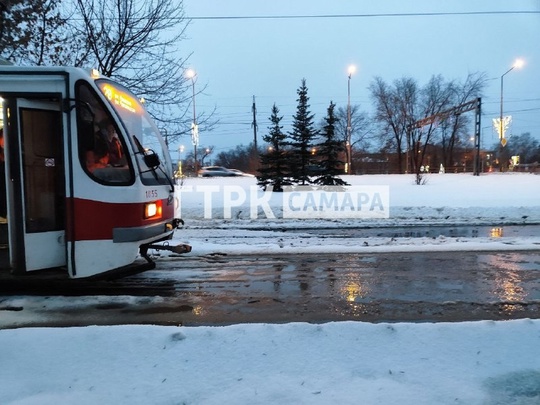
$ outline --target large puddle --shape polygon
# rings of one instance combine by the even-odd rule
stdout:
[[[407,237],[411,238],[418,237],[437,237],[441,236],[450,237],[467,237],[471,238],[480,237],[490,237],[494,238],[507,237],[536,237],[540,236],[540,225],[491,226],[432,226],[398,227],[370,228],[321,229],[316,232],[320,235],[324,235],[336,237]]]

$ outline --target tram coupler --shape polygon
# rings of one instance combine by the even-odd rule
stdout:
[[[180,218],[174,218],[172,222],[172,224],[173,228],[180,229],[184,224],[184,220]]]
[[[175,246],[171,245],[156,245],[150,244],[145,246],[147,246],[147,248],[158,250],[165,250],[170,251],[177,254],[181,254],[188,253],[192,251],[192,246],[187,244],[180,244]]]

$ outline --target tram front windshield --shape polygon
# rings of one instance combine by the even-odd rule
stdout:
[[[172,168],[169,154],[165,142],[148,113],[139,101],[129,90],[118,84],[105,79],[97,79],[96,83],[111,105],[120,117],[129,137],[129,139],[136,154],[142,181],[145,184],[168,184],[167,175],[170,178]],[[156,170],[150,170],[143,161],[144,152],[139,149],[142,147],[146,153],[153,152],[158,155],[161,163],[160,169]]]

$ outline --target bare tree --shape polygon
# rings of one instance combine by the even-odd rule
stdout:
[[[415,80],[410,78],[404,78],[397,80],[390,86],[380,78],[376,78],[370,85],[371,95],[375,103],[376,110],[375,119],[382,129],[385,147],[394,146],[398,157],[399,171],[403,173],[403,160],[405,160],[405,172],[412,170],[418,177],[424,164],[424,159],[429,144],[434,144],[440,138],[445,158],[445,165],[449,164],[448,159],[452,159],[454,146],[458,144],[461,140],[467,120],[466,116],[457,116],[442,114],[445,111],[479,96],[485,84],[485,74],[474,73],[469,75],[464,83],[452,81],[446,81],[441,75],[433,76],[424,87],[419,88]],[[418,122],[424,118],[436,116],[440,113],[442,120],[430,120],[424,125]]]
[[[69,21],[72,16],[64,11],[68,8],[63,6],[61,11],[61,0],[46,0],[33,3],[34,7],[33,11],[34,23],[29,27],[31,30],[31,36],[24,51],[19,53],[17,63],[21,64],[36,65],[66,65],[79,54],[79,50],[85,48],[85,43],[84,39],[71,30]]]
[[[70,22],[74,16],[69,3],[61,2],[61,0],[5,0],[0,3],[0,55],[16,65],[72,65],[79,66],[78,60],[85,59],[79,55],[87,54],[86,40],[75,30]]]
[[[368,149],[373,133],[368,115],[365,111],[361,111],[359,105],[353,105],[351,108],[351,140],[352,146],[362,149]],[[341,140],[345,143],[347,139],[347,111],[346,107],[339,107],[335,114],[337,120],[335,124],[335,130],[337,139]],[[322,126],[327,125],[324,121]]]
[[[455,159],[455,153],[454,148],[464,141],[467,142],[469,137],[466,130],[470,121],[469,116],[461,114],[451,116],[446,120],[441,122],[440,131],[440,140],[442,151],[443,166],[451,166]],[[473,73],[469,73],[464,83],[458,82],[453,83],[452,106],[457,106],[480,97],[486,84],[486,73],[477,72]]]
[[[415,121],[415,111],[419,94],[418,86],[415,80],[411,78],[403,78],[395,81],[393,86],[388,85],[382,78],[376,77],[370,85],[371,96],[375,104],[375,120],[381,127],[383,137],[388,141],[384,142],[395,144],[398,161],[399,172],[402,173],[404,168],[403,164],[405,152],[405,161],[408,165],[407,157],[410,149],[410,137],[408,137],[407,127]],[[405,167],[406,172],[409,167]]]
[[[438,126],[438,121],[432,122],[425,126],[417,127],[413,123],[420,119],[436,115],[450,108],[452,104],[452,97],[454,93],[454,86],[452,82],[446,82],[441,75],[432,77],[428,83],[421,91],[420,104],[419,108],[420,112],[420,116],[416,117],[411,117],[414,121],[410,124],[408,134],[410,138],[411,151],[410,151],[412,170],[418,178],[421,176],[421,170],[424,165],[424,160],[428,145],[433,142]]]
[[[190,84],[184,74],[186,61],[189,56],[183,57],[177,51],[178,43],[183,39],[188,23],[183,10],[182,3],[174,0],[76,0],[81,22],[78,27],[87,41],[89,53],[79,64],[94,65],[105,75],[118,81],[146,100],[148,109],[161,128],[166,128],[169,141],[175,141],[180,135],[189,133],[189,117],[191,98]],[[208,123],[208,119],[202,117],[197,120],[200,127]]]
[[[18,62],[18,59],[25,54],[33,37],[33,29],[38,22],[38,10],[44,2],[38,0],[31,2],[24,0],[2,0],[0,3],[0,56],[12,62]]]

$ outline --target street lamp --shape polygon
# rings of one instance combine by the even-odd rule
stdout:
[[[205,152],[203,156],[201,162],[201,164],[204,168],[204,159],[213,151],[209,148],[207,148],[206,147]]]
[[[182,154],[184,151],[184,145],[180,145],[178,149],[178,173],[179,177],[182,177],[183,175],[182,162]]]
[[[350,65],[348,68],[348,92],[347,113],[347,117],[346,140],[346,145],[347,161],[345,170],[346,174],[351,172],[351,155],[352,151],[351,136],[352,129],[351,120],[351,114],[350,91],[350,85],[352,74],[356,73],[356,66]]]
[[[517,59],[514,63],[511,68],[506,71],[500,78],[501,87],[500,104],[500,115],[498,123],[496,121],[496,128],[503,147],[506,145],[505,133],[508,126],[510,122],[511,117],[509,116],[503,118],[503,82],[504,76],[514,69],[516,68],[520,68],[524,65],[524,61],[521,59]]]
[[[199,144],[199,136],[198,127],[196,119],[195,91],[195,82],[196,72],[192,69],[188,69],[186,72],[186,78],[191,79],[192,85],[192,94],[193,116],[193,121],[191,127],[192,139],[192,143],[194,147],[194,164],[195,176],[198,172],[197,152],[197,148]]]

